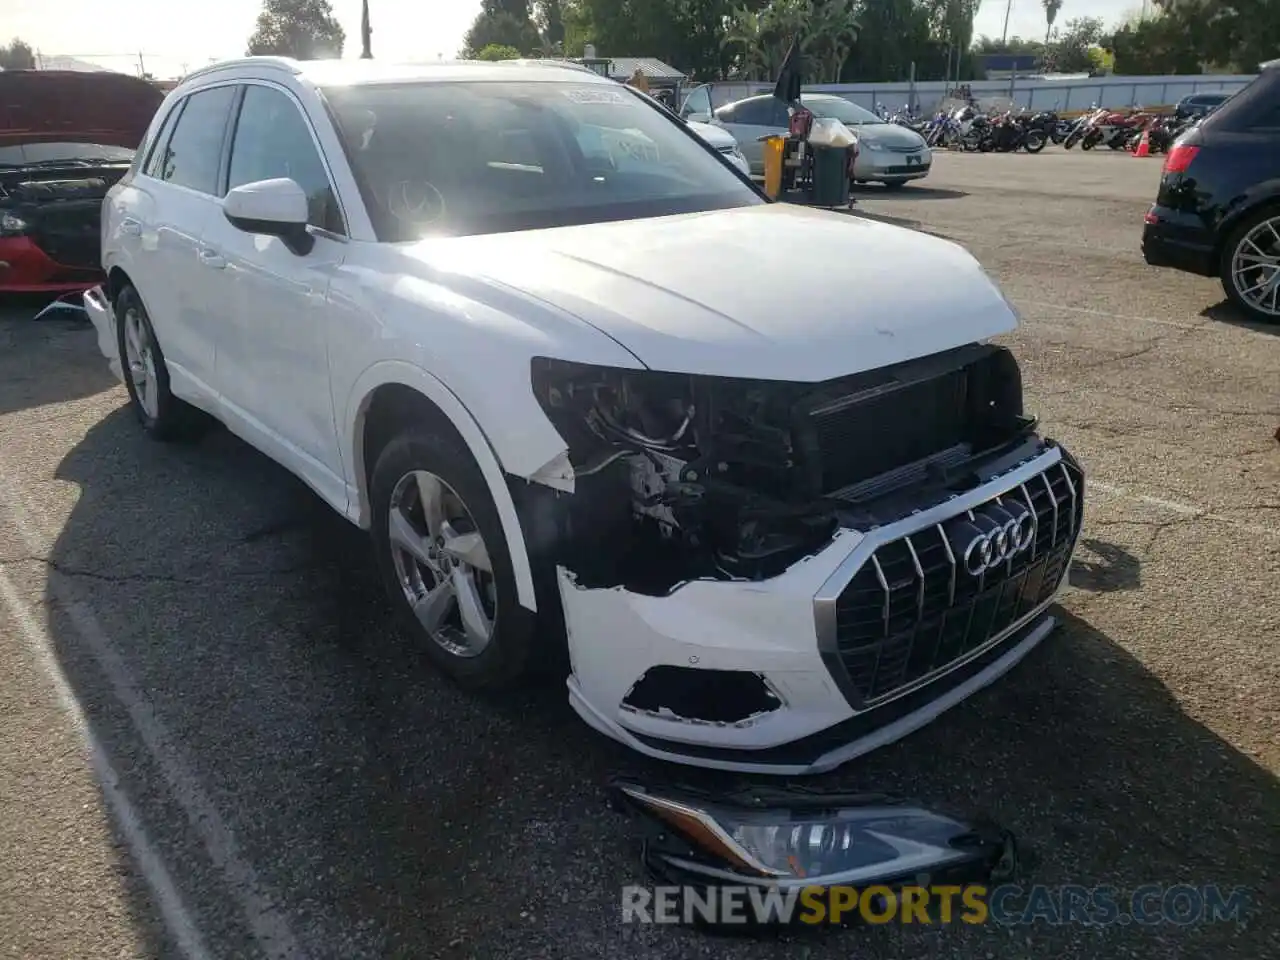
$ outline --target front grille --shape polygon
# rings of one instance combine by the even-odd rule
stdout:
[[[930,170],[930,164],[920,163],[919,164],[897,165],[882,168],[882,173],[892,175],[900,175],[924,172]]]
[[[968,511],[969,521],[988,512],[1030,511],[1036,519],[1035,533],[1025,551],[979,576],[970,576],[942,523],[893,540],[877,547],[837,598],[835,650],[828,663],[854,708],[864,708],[901,691],[977,651],[1053,596],[1063,578],[1081,524],[1083,508],[1083,475],[1075,465],[1063,460],[1021,485]]]

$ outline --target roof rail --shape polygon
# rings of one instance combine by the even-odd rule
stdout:
[[[301,73],[301,67],[298,61],[292,58],[277,56],[249,56],[221,61],[198,68],[185,75],[182,79],[184,81],[226,69],[244,66],[271,66],[293,74]]]
[[[533,65],[572,69],[598,76],[598,74],[585,65],[569,59],[541,58],[520,58],[495,62],[524,66]]]

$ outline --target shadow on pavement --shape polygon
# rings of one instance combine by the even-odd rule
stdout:
[[[1219,303],[1206,308],[1199,315],[1218,322],[1280,337],[1280,316],[1275,323],[1270,324],[1258,322],[1247,317],[1229,301],[1224,300]]]
[[[223,431],[192,447],[163,447],[142,438],[125,409],[97,423],[61,464],[58,476],[81,486],[81,496],[53,549],[52,562],[94,613],[114,652],[272,895],[280,900],[313,957],[657,957],[703,955],[772,960],[777,943],[711,941],[696,932],[619,923],[621,886],[645,882],[627,824],[605,809],[600,784],[615,772],[729,781],[645,761],[589,731],[568,708],[563,687],[555,683],[495,705],[461,694],[398,640],[363,536],[277,467]],[[1061,610],[1063,627],[1004,680],[918,733],[818,781],[822,784],[899,792],[966,813],[987,813],[1014,830],[1036,861],[1028,882],[1131,888],[1145,883],[1242,885],[1274,895],[1280,852],[1280,786],[1267,772],[1195,720],[1121,643]],[[225,904],[243,892],[211,868],[184,809],[114,695],[88,645],[55,596],[50,622],[60,660],[135,803],[221,954],[250,955],[243,922]],[[1258,922],[1242,932],[1233,925],[1085,930],[1078,926],[928,930],[879,927],[807,938],[810,958],[889,957],[938,945],[961,957],[1261,957],[1268,953],[1267,933]]]
[[[1069,572],[1070,586],[1096,593],[1106,593],[1139,589],[1141,585],[1141,560],[1120,546],[1088,537],[1081,540]]]
[[[7,387],[0,402],[0,415],[95,395],[118,384],[97,349],[94,328],[82,315],[60,312],[50,314],[38,321],[31,320],[52,299],[26,296],[0,298],[0,379]],[[33,358],[35,353],[41,354],[37,363]]]
[[[960,199],[970,195],[965,191],[924,186],[917,183],[907,183],[903,187],[891,189],[879,184],[857,184],[855,192],[860,198],[908,201],[930,199]]]

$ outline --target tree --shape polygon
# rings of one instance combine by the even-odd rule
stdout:
[[[1093,65],[1090,56],[1090,49],[1101,45],[1105,37],[1102,18],[1093,17],[1078,17],[1066,22],[1053,43],[1049,45],[1047,59],[1055,72],[1068,73],[1084,73],[1090,71]]]
[[[28,70],[35,69],[36,65],[35,55],[31,46],[19,38],[15,38],[6,46],[0,46],[0,68],[7,70]]]
[[[1056,18],[1063,4],[1063,0],[1042,0],[1042,5],[1044,9],[1047,23],[1045,41],[1045,45],[1048,46]]]
[[[496,44],[488,44],[474,54],[474,59],[488,61],[496,61],[520,59],[523,55],[520,50],[513,47]]]
[[[482,0],[481,9],[465,37],[462,55],[466,58],[475,58],[478,52],[491,45],[505,46],[517,49],[523,55],[541,50],[541,40],[537,29],[532,20],[528,0]]]
[[[334,16],[329,0],[264,0],[263,10],[258,17],[255,30],[249,41],[248,55],[279,55],[303,60],[341,57],[346,34]]]

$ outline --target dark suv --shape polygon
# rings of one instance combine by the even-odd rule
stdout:
[[[1177,140],[1167,156],[1156,202],[1145,217],[1142,248],[1147,263],[1220,278],[1227,297],[1255,320],[1280,324],[1280,60],[1265,64],[1259,76]]]
[[[1186,120],[1203,117],[1211,112],[1231,97],[1230,93],[1206,93],[1204,94],[1192,94],[1181,99],[1175,107],[1175,115],[1178,120]]]

